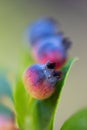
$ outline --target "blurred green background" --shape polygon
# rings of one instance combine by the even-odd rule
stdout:
[[[70,37],[73,42],[73,44],[72,48],[68,54],[72,57],[76,56],[79,57],[79,61],[74,65],[72,69],[69,77],[65,87],[63,91],[59,107],[59,111],[58,111],[56,120],[55,125],[55,130],[58,130],[61,126],[64,121],[73,113],[80,108],[84,106],[87,106],[87,58],[87,1],[85,0],[56,0],[52,1],[48,0],[19,0],[0,0],[0,66],[8,69],[14,71],[18,70],[18,66],[21,64],[20,55],[21,52],[26,42],[24,38],[24,31],[28,24],[42,16],[51,16],[59,21],[62,30],[64,30],[65,34]]]

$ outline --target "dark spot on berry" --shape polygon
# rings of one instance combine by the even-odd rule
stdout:
[[[50,69],[54,69],[56,65],[56,63],[54,63],[48,62],[47,64],[47,68]]]

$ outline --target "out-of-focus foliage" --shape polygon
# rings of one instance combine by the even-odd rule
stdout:
[[[73,115],[66,121],[65,122],[62,127],[61,130],[87,130],[87,108],[85,108],[79,111]]]
[[[13,120],[14,118],[14,113],[7,107],[1,103],[0,104],[0,115],[12,118]]]
[[[10,83],[8,79],[7,70],[3,69],[0,68],[0,115],[8,116],[9,117],[14,118],[14,114],[13,110],[12,110],[8,107],[6,107],[10,105],[10,100],[12,102],[13,101],[13,97],[12,88]]]
[[[0,99],[1,99],[5,97],[9,97],[9,98],[13,99],[12,90],[11,86],[7,78],[7,73],[3,70],[4,71],[0,71]]]

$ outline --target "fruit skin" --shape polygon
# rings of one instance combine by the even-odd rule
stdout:
[[[56,73],[54,69],[54,67],[50,69],[47,67],[47,62],[45,65],[37,64],[30,66],[32,67],[27,68],[25,72],[24,71],[23,79],[24,85],[29,94],[33,97],[37,99],[42,100],[50,97],[54,92],[56,88],[55,86],[57,82],[60,78],[61,76],[60,77],[61,73],[60,72],[56,72],[59,74],[56,76],[55,77]]]
[[[35,21],[36,22],[32,23],[32,25],[28,27],[26,33],[28,41],[29,43],[30,41],[31,46],[34,46],[38,40],[48,37],[55,35],[59,32],[59,27],[57,22],[55,22],[57,21],[50,17],[44,17],[40,19]]]
[[[27,32],[28,42],[30,39],[30,43],[32,48],[33,56],[37,63],[46,64],[47,61],[54,62],[56,63],[56,67],[54,68],[58,69],[61,69],[63,67],[67,60],[68,56],[68,49],[69,49],[71,45],[71,41],[66,37],[64,36],[63,32],[60,31],[58,23],[53,18],[45,17],[43,18],[42,18],[34,22],[27,30],[28,34]]]
[[[61,69],[64,65],[66,63],[68,56],[67,57],[67,52],[68,44],[67,47],[63,45],[67,45],[64,43],[63,42],[62,36],[54,36],[49,38],[48,38],[38,41],[40,43],[36,44],[36,46],[32,48],[33,52],[33,57],[35,58],[36,62],[38,62],[42,64],[44,64],[48,61],[57,63],[56,64],[56,69]]]

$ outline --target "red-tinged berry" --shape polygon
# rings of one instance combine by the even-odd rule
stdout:
[[[26,70],[23,76],[23,81],[26,89],[32,97],[36,98],[37,99],[42,100],[50,97],[54,92],[56,88],[56,84],[58,80],[60,80],[62,75],[61,71],[55,71],[55,63],[51,63],[49,62],[44,65],[38,64],[33,65]]]
[[[54,67],[57,69],[61,69],[61,67],[63,67],[67,60],[67,49],[65,49],[65,43],[62,42],[62,38],[60,36],[58,37],[52,37],[42,40],[38,41],[42,44],[37,44],[37,46],[33,47],[33,56],[37,62],[42,63],[40,64],[44,64],[48,61],[53,62],[57,65]]]
[[[4,115],[0,115],[0,130],[19,130],[16,126],[14,120],[11,119],[11,118]]]

